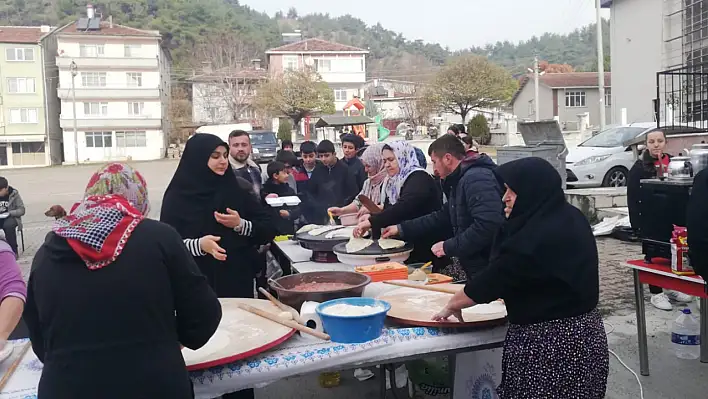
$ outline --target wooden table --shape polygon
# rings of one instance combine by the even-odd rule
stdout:
[[[708,296],[706,292],[706,282],[699,276],[683,276],[672,273],[669,260],[654,258],[651,263],[647,263],[643,260],[630,260],[624,264],[633,270],[638,339],[639,350],[640,370],[641,375],[649,376],[648,346],[647,341],[643,283],[696,296],[700,298],[700,332],[701,336],[700,359],[701,363],[708,363]]]

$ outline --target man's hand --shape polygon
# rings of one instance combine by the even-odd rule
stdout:
[[[432,246],[431,248],[431,252],[436,256],[440,258],[445,256],[446,255],[444,249],[444,241],[440,241]]]
[[[288,218],[290,217],[290,213],[286,210],[280,210],[279,213],[282,218]]]
[[[338,217],[342,215],[344,211],[342,208],[338,207],[330,207],[329,209],[328,207],[328,212],[333,216],[334,216]]]
[[[240,225],[241,218],[238,212],[228,208],[226,209],[227,213],[226,214],[217,212],[214,212],[214,215],[217,222],[229,228],[233,229]]]
[[[220,261],[226,260],[226,252],[223,248],[218,245],[218,242],[221,238],[217,236],[208,235],[203,237],[199,241],[200,249],[205,253],[211,256]]]
[[[393,225],[395,226],[389,226],[387,227],[382,231],[381,238],[387,238],[394,237],[399,235],[399,230],[397,225]]]
[[[354,237],[360,238],[361,237],[367,232],[371,229],[371,224],[367,219],[366,221],[360,222],[355,228],[353,233]]]

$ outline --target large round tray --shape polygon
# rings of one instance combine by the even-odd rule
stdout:
[[[195,351],[184,348],[182,352],[188,370],[199,370],[229,363],[250,357],[270,349],[284,342],[297,331],[241,309],[237,306],[240,302],[278,315],[282,311],[269,301],[246,298],[221,298],[222,312],[222,319],[215,333],[206,345]]]
[[[301,247],[317,252],[332,252],[335,245],[348,242],[350,238],[342,238],[340,237],[328,239],[324,237],[328,234],[327,233],[317,236],[310,235],[308,231],[303,233],[300,233],[295,236]]]

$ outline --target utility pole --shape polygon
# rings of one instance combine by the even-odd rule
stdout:
[[[538,56],[534,56],[534,80],[535,88],[534,86],[535,94],[534,100],[535,108],[535,121],[540,121],[540,114],[539,91],[539,80],[540,76],[539,69],[539,63]]]
[[[76,100],[75,83],[75,79],[77,75],[77,65],[73,60],[70,65],[71,77],[72,77],[71,82],[72,96],[73,118],[74,147],[75,159],[75,164],[79,166],[79,159],[78,138],[77,119]]]
[[[606,122],[605,86],[604,71],[604,54],[603,41],[602,28],[601,5],[601,0],[595,0],[596,6],[596,17],[597,39],[598,74],[599,102],[600,107],[599,111],[600,121],[600,131],[604,130]]]

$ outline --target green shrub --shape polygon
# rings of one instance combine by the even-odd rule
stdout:
[[[467,134],[471,136],[481,145],[488,145],[491,140],[491,135],[489,125],[485,116],[481,114],[478,114],[469,121],[467,128]]]
[[[288,119],[281,119],[279,125],[278,131],[277,133],[278,139],[283,140],[291,140],[292,138],[292,124],[290,120]]]

